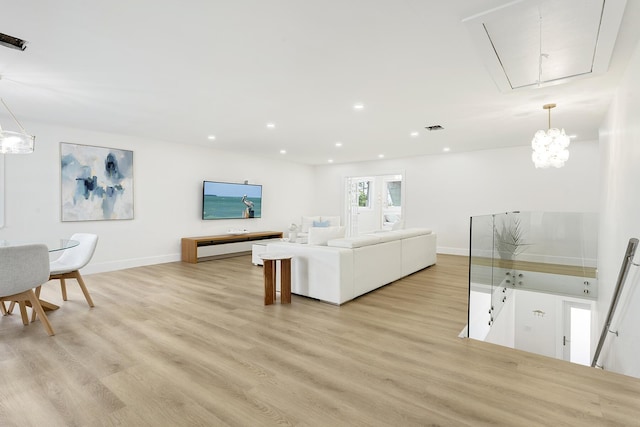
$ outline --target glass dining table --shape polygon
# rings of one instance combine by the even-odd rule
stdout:
[[[0,239],[0,247],[4,247],[19,246],[30,244],[45,244],[47,247],[50,253],[61,251],[72,248],[79,245],[79,241],[75,240],[67,239],[50,239],[43,241],[36,240]]]
[[[14,239],[16,240],[0,239],[0,247],[22,246],[29,244],[44,244],[47,246],[49,253],[55,253],[78,246],[80,242],[76,240],[66,239],[50,239],[42,241],[34,240],[24,240]],[[59,306],[50,302],[40,299],[41,305],[45,311],[50,311],[58,309]]]

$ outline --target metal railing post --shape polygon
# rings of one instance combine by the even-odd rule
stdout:
[[[595,367],[599,357],[611,324],[619,299],[621,292],[634,256],[639,242],[638,238],[631,238],[628,244],[616,285],[607,317],[606,321],[603,327],[600,337],[591,365],[591,367]]]

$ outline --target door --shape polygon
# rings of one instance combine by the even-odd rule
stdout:
[[[375,175],[369,176],[347,177],[345,187],[346,225],[350,236],[385,229],[391,229],[394,222],[404,219],[404,210],[402,206],[404,202],[403,174]]]
[[[591,305],[583,303],[565,301],[563,308],[563,317],[564,321],[563,330],[563,359],[575,363],[586,365],[590,365],[591,331]]]

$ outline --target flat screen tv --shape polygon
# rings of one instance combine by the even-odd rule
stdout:
[[[257,218],[261,218],[262,196],[262,185],[207,181],[203,181],[202,214],[202,220],[232,219]]]

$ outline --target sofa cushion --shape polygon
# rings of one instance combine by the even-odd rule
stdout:
[[[387,242],[397,240],[399,240],[403,238],[403,236],[401,236],[396,233],[392,233],[389,231],[376,231],[372,233],[367,233],[362,236],[374,236],[379,239],[379,242]]]
[[[313,221],[312,226],[313,227],[328,227],[330,226],[330,222],[328,221]]]
[[[346,248],[357,248],[370,245],[373,245],[381,242],[381,239],[375,235],[362,235],[353,237],[338,239],[329,240],[326,245],[328,246]]]
[[[345,231],[345,227],[310,227],[308,234],[308,245],[327,245],[327,242],[332,239],[335,239],[344,237]]]
[[[397,235],[404,239],[405,238],[412,237],[429,234],[432,234],[432,230],[425,228],[408,228],[410,229],[394,230],[388,232],[392,233]]]

